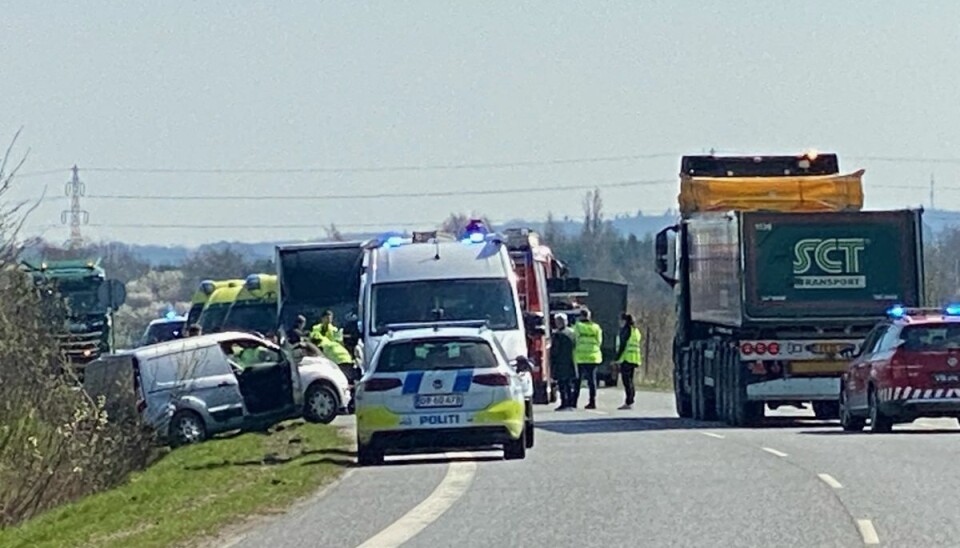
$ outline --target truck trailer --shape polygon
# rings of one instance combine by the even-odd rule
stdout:
[[[719,419],[732,425],[749,426],[764,417],[766,405],[772,409],[786,405],[802,408],[810,403],[817,418],[830,419],[837,417],[841,374],[869,331],[891,305],[921,306],[923,293],[922,210],[862,211],[862,171],[841,175],[836,155],[721,157],[688,155],[681,160],[681,220],[656,235],[656,270],[674,288],[678,323],[674,340],[674,388],[678,415],[699,420]]]

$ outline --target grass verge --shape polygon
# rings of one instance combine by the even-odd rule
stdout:
[[[272,428],[268,434],[250,433],[182,448],[171,452],[144,472],[133,475],[128,483],[109,491],[90,496],[46,513],[15,528],[0,530],[0,547],[94,546],[99,547],[168,546],[215,534],[225,525],[250,515],[279,510],[337,477],[350,461],[347,443],[334,427],[294,421]]]

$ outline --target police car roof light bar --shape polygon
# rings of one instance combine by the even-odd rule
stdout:
[[[487,328],[490,323],[486,320],[453,320],[449,321],[412,322],[400,323],[396,323],[385,325],[388,333],[405,330],[422,329],[431,329],[438,330],[444,327],[457,327],[468,328],[472,327],[481,328]]]

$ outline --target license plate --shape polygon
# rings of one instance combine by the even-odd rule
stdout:
[[[463,394],[435,394],[433,395],[417,395],[415,401],[415,408],[439,408],[462,407],[463,403]]]
[[[960,373],[937,373],[933,375],[933,380],[937,383],[945,384],[946,383],[956,383],[960,382]]]

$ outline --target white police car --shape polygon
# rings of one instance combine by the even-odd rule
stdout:
[[[379,464],[388,450],[410,452],[502,446],[506,459],[524,459],[528,445],[526,428],[533,428],[527,417],[523,381],[515,368],[527,369],[530,363],[509,364],[492,332],[484,329],[439,326],[412,328],[389,333],[378,347],[367,371],[356,386],[355,403],[357,426],[358,461],[360,465]]]

